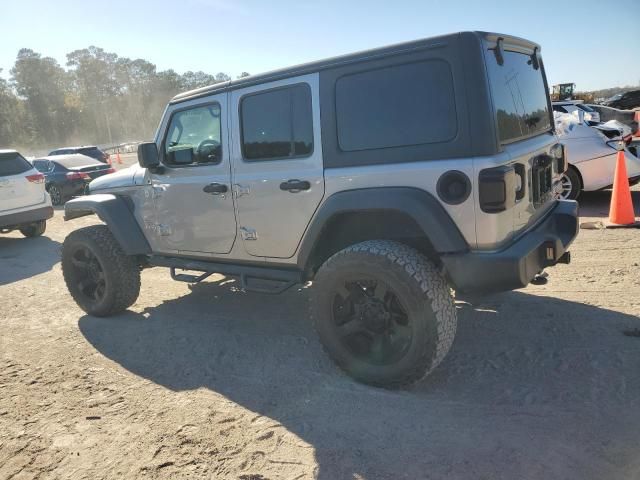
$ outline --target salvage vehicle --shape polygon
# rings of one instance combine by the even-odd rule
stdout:
[[[594,109],[589,106],[579,102],[573,101],[562,101],[558,102],[552,102],[552,107],[554,112],[577,114],[581,111],[585,113],[583,113],[584,120],[592,122],[600,122],[600,114]]]
[[[44,157],[33,160],[33,166],[45,176],[45,187],[51,198],[53,205],[61,205],[69,198],[83,194],[90,181],[101,176],[116,172],[112,167],[82,154],[70,154],[64,155]]]
[[[557,130],[561,142],[566,146],[568,167],[562,178],[562,189],[561,196],[565,199],[577,199],[582,191],[596,191],[611,188],[614,180],[616,161],[618,150],[624,151],[626,162],[627,173],[630,185],[634,185],[640,181],[640,160],[635,154],[635,149],[629,146],[624,137],[624,133],[631,130],[618,122],[608,122],[604,124],[591,125],[580,121],[570,114],[556,114],[555,118]],[[620,126],[614,129],[615,124]],[[629,140],[631,135],[626,135]]]
[[[67,237],[62,248],[62,269],[69,292],[83,310],[97,316],[117,315],[135,302],[140,290],[140,270],[149,267],[168,267],[174,280],[198,283],[214,273],[238,277],[244,290],[274,294],[310,280],[312,321],[327,352],[341,368],[360,381],[383,387],[395,387],[421,380],[441,362],[452,345],[456,329],[456,309],[452,292],[500,292],[543,281],[543,269],[570,261],[568,248],[578,232],[577,203],[556,198],[566,163],[564,147],[556,139],[540,45],[516,37],[480,32],[463,32],[371,50],[217,84],[180,94],[169,102],[154,141],[138,146],[139,165],[90,182],[90,195],[69,201],[64,208],[66,220],[95,213],[105,224],[76,230]]]
[[[0,233],[8,233],[14,230],[18,230],[26,237],[36,237],[42,235],[46,229],[46,221],[53,216],[53,209],[49,195],[45,192],[45,178],[19,153],[15,150],[6,150],[0,150]]]

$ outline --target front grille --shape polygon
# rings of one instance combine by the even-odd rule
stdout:
[[[554,196],[553,191],[553,166],[552,157],[548,155],[540,155],[534,159],[532,169],[532,198],[534,207],[536,207],[544,204]]]

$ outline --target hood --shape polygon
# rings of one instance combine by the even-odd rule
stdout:
[[[104,193],[105,190],[109,190],[117,188],[135,186],[143,184],[146,169],[141,168],[138,164],[118,171],[95,179],[89,185],[89,191],[92,193]]]

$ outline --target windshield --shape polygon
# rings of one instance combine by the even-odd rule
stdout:
[[[501,143],[508,143],[551,130],[551,118],[548,105],[548,97],[542,68],[534,69],[531,56],[521,53],[504,51],[504,65],[499,65],[492,51],[486,50],[486,62],[494,105],[496,113],[499,137]]]
[[[621,98],[622,98],[623,93],[619,93],[609,98],[608,101],[612,101],[619,100]]]

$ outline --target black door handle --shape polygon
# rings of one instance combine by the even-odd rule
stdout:
[[[293,193],[296,193],[303,190],[308,190],[312,187],[309,181],[300,180],[296,179],[292,179],[287,181],[280,184],[280,189],[284,191],[289,191]]]
[[[210,194],[216,195],[225,193],[229,190],[226,184],[215,183],[211,183],[211,184],[205,186],[203,189],[204,192]]]

